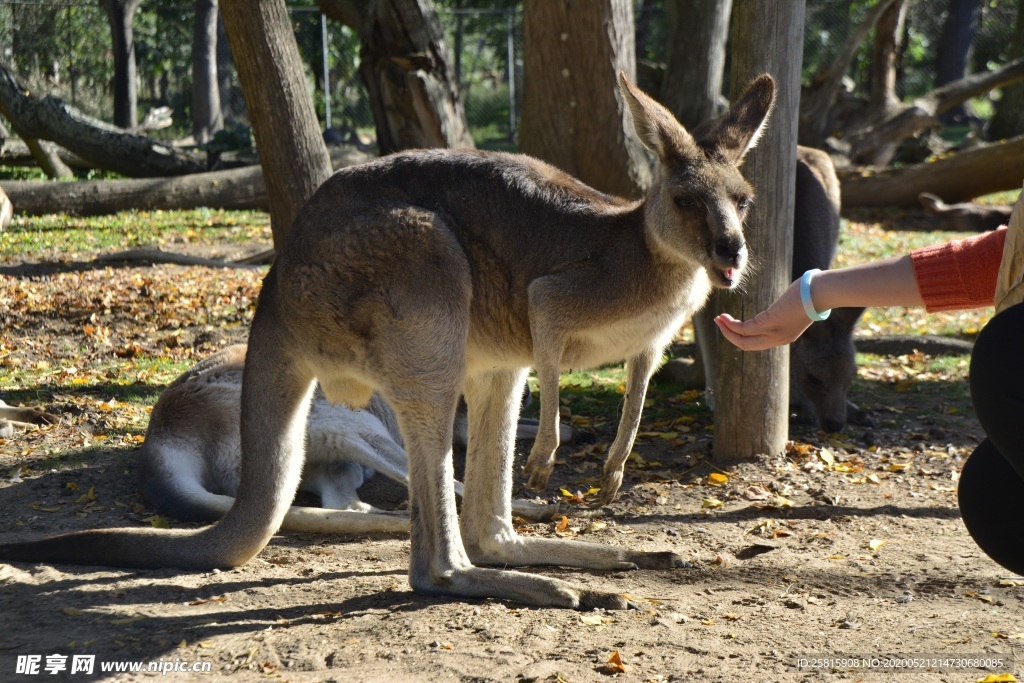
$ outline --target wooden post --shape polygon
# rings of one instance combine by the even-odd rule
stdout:
[[[726,293],[718,298],[718,308],[746,321],[769,306],[790,283],[796,163],[796,148],[805,0],[781,0],[772,3],[772,11],[766,12],[760,0],[734,0],[730,92],[733,99],[753,77],[766,71],[775,76],[777,88],[776,103],[767,130],[745,161],[744,174],[754,186],[758,196],[747,222],[746,235],[752,263],[759,265],[751,272],[741,293]],[[716,464],[729,464],[763,453],[775,454],[783,451],[788,437],[789,350],[786,346],[769,351],[743,352],[728,342],[718,344],[719,373],[714,422],[714,452]]]

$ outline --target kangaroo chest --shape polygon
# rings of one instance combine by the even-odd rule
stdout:
[[[666,345],[676,333],[706,301],[710,288],[710,284],[704,271],[700,271],[691,281],[674,296],[646,307],[641,307],[613,319],[595,320],[594,324],[573,331],[566,340],[563,352],[563,368],[576,368],[593,367],[626,359],[649,347]]]

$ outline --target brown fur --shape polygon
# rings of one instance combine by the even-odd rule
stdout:
[[[603,472],[602,497],[609,500],[619,488],[623,464],[633,444],[649,376],[674,332],[704,302],[712,286],[736,287],[747,261],[741,222],[753,192],[735,166],[762,131],[773,98],[774,82],[766,75],[755,80],[710,137],[692,136],[622,75],[619,84],[640,138],[659,158],[655,181],[644,200],[630,202],[596,193],[539,161],[508,154],[439,150],[398,154],[334,174],[305,205],[264,283],[250,335],[241,406],[242,463],[237,502],[219,524],[194,532],[131,530],[87,532],[34,543],[0,545],[0,559],[58,559],[144,566],[218,567],[242,564],[260,551],[281,524],[300,480],[306,417],[315,380],[329,399],[358,406],[378,390],[395,410],[408,455],[411,529],[410,583],[416,591],[586,609],[627,607],[628,599],[555,579],[481,565],[505,567],[555,564],[593,569],[670,568],[683,564],[678,555],[516,535],[511,520],[511,473],[516,419],[527,366],[534,365],[539,378],[541,424],[526,467],[533,487],[545,486],[558,442],[558,371],[628,359],[623,417]],[[451,452],[453,419],[460,392],[465,394],[470,429],[461,519],[456,513]]]

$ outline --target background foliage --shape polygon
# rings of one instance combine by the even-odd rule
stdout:
[[[112,62],[109,31],[104,13],[97,3],[84,0],[0,0],[0,54],[34,92],[57,95],[95,117],[109,121],[112,110]],[[478,144],[486,146],[514,142],[522,87],[522,54],[521,3],[514,0],[435,0],[459,77],[469,123]],[[175,126],[161,134],[178,137],[189,132],[193,6],[186,0],[154,0],[143,3],[135,17],[136,52],[140,82],[140,117],[149,107],[168,106],[174,111]],[[296,0],[288,3],[321,123],[326,126],[325,98],[331,98],[331,125],[367,138],[373,135],[373,119],[364,88],[358,78],[359,42],[350,29],[328,21],[323,42],[320,14],[312,0]],[[934,87],[934,64],[948,0],[915,0],[908,11],[898,93],[906,98],[921,95]],[[803,74],[805,81],[833,58],[848,33],[864,18],[875,0],[808,0]],[[986,0],[982,5],[978,32],[972,47],[971,72],[1006,63],[1018,6],[1017,0]],[[664,0],[636,0],[637,59],[662,62],[670,36],[664,20]],[[227,50],[221,50],[223,104],[226,117],[246,124],[244,102]],[[865,43],[852,74],[853,83],[862,90],[868,86],[870,45]],[[987,117],[992,110],[986,99],[974,102],[977,115]],[[326,49],[328,69],[324,78],[323,55]]]

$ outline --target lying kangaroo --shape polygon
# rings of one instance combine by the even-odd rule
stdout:
[[[510,507],[516,417],[528,366],[535,365],[540,386],[540,429],[526,466],[536,487],[546,483],[558,437],[558,377],[561,367],[590,367],[627,358],[626,395],[621,423],[603,472],[602,495],[607,499],[616,493],[639,423],[647,382],[668,341],[715,287],[734,288],[740,281],[748,256],[741,225],[754,192],[737,167],[762,132],[774,100],[774,81],[766,74],[755,79],[718,125],[695,138],[621,73],[620,88],[639,137],[659,160],[654,182],[643,200],[629,201],[599,193],[548,164],[526,156],[472,151],[432,150],[396,154],[333,174],[304,206],[263,285],[250,333],[241,400],[242,463],[237,499],[220,523],[197,530],[122,529],[85,531],[32,542],[0,545],[0,560],[39,560],[147,567],[214,568],[244,564],[265,546],[286,516],[301,477],[306,419],[316,383],[331,402],[364,406],[377,389],[394,409],[407,450],[410,492],[411,539],[409,581],[416,592],[514,600],[538,606],[621,609],[631,606],[626,597],[504,567],[555,565],[607,570],[682,567],[679,555],[515,534]],[[461,520],[456,511],[452,459],[453,420],[461,393],[468,404],[469,436]]]
[[[856,373],[853,330],[864,309],[860,308],[835,309],[827,320],[813,324],[790,348],[790,380],[791,402],[828,431],[840,431],[848,421],[857,424],[870,424],[869,415],[847,399],[848,389]],[[840,188],[833,164],[826,152],[801,146],[797,148],[797,169],[795,195],[792,276],[794,280],[811,268],[828,269],[834,259],[838,244],[840,225]],[[713,313],[705,308],[694,317],[694,327],[700,350],[700,364],[687,374],[697,382],[704,381],[709,404],[713,409],[713,397],[717,374],[717,353],[718,333],[712,321]]]
[[[139,452],[140,486],[145,497],[160,513],[183,521],[211,523],[220,519],[230,508],[238,489],[241,452],[239,427],[245,345],[233,345],[222,350],[193,367],[169,385],[153,408],[145,441]],[[409,531],[409,513],[383,513],[360,500],[357,491],[367,478],[378,472],[406,486],[408,482],[406,456],[394,413],[377,393],[363,411],[332,404],[319,391],[314,394],[306,427],[306,456],[299,489],[317,495],[324,509],[291,506],[281,525],[282,530],[333,533]],[[530,521],[548,520],[565,511],[560,506],[513,500],[513,513]],[[520,419],[516,438],[532,438],[537,432],[529,420]],[[456,416],[455,437],[465,432],[463,415]],[[575,435],[570,426],[561,425],[561,438],[571,440]]]
[[[0,438],[8,438],[13,435],[15,426],[24,425],[32,425],[53,424],[57,422],[59,418],[38,408],[24,407],[13,407],[0,400]]]

